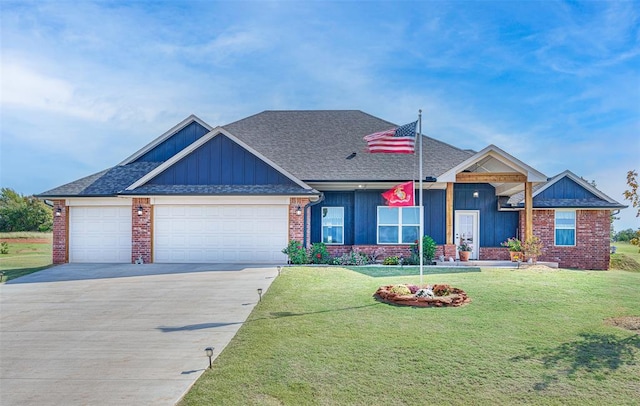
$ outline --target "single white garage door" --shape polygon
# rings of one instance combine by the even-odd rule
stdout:
[[[132,229],[131,206],[112,206],[78,207],[71,206],[69,217],[69,261],[73,263],[83,262],[106,263],[131,263],[131,249]]]
[[[154,210],[154,262],[161,263],[283,263],[287,257],[280,251],[287,246],[288,226],[288,207],[284,205],[155,205]]]

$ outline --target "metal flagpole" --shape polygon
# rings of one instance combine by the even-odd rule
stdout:
[[[419,121],[418,119],[419,127],[418,135],[419,137],[419,204],[420,212],[419,219],[420,223],[419,228],[419,237],[418,241],[419,245],[419,253],[420,261],[419,259],[420,269],[420,283],[422,286],[423,280],[423,265],[424,260],[423,253],[423,233],[424,235],[423,224],[424,211],[423,202],[423,141],[421,123],[422,111],[420,108],[419,113]]]

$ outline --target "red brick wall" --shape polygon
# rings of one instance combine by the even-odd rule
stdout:
[[[310,210],[305,210],[305,206],[309,203],[310,199],[308,198],[291,198],[289,206],[289,236],[288,240],[295,240],[301,242],[304,240],[304,216],[310,216]],[[310,220],[308,217],[307,221],[306,236],[307,245],[310,245]],[[302,212],[299,216],[297,213],[298,207]]]
[[[132,245],[131,260],[133,264],[139,257],[146,263],[152,263],[152,208],[149,198],[133,198],[132,205]],[[138,210],[142,206],[142,215],[138,215]]]
[[[510,261],[510,255],[508,249],[503,247],[480,247],[480,260],[505,260]]]
[[[534,224],[534,234],[542,240],[542,254],[537,260],[544,261],[558,262],[560,267],[600,270],[608,269],[610,257],[610,210],[576,210],[576,245],[568,247],[562,246],[554,246],[554,230],[555,210],[534,210],[533,220]]]
[[[381,261],[390,256],[396,256],[407,257],[411,255],[411,245],[333,245],[327,245],[327,249],[330,254],[335,257],[340,256],[344,254],[349,253],[353,250],[357,252],[361,252],[370,255],[375,255],[376,260]]]
[[[376,254],[376,260],[382,261],[385,258],[391,256],[409,257],[412,253],[411,249],[411,245],[327,245],[327,249],[330,254],[335,257],[349,253],[353,250],[357,252],[362,252],[371,255]],[[438,260],[441,255],[444,255],[444,246],[436,245],[435,260]],[[455,259],[455,244],[453,252],[451,256]]]
[[[65,200],[53,200],[53,212],[54,216],[53,221],[53,231],[52,260],[53,264],[62,264],[68,262],[68,247],[67,243],[68,239],[68,209]],[[56,216],[57,209],[60,209],[60,216]]]

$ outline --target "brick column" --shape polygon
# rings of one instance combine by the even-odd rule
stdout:
[[[455,244],[446,244],[444,245],[443,246],[443,254],[445,257],[445,261],[448,261],[450,257],[455,259],[457,254],[457,249]]]
[[[68,262],[68,209],[65,200],[53,200],[53,232],[52,255],[52,260],[53,264],[62,264]]]
[[[289,206],[289,236],[288,240],[295,240],[303,243],[305,232],[307,237],[307,245],[310,241],[310,211],[306,214],[304,208],[309,202],[310,198],[291,198]],[[307,217],[307,227],[304,231],[304,220],[305,214]],[[297,214],[299,209],[301,214]]]
[[[152,263],[152,208],[149,198],[132,198],[132,238],[131,261],[133,263],[140,258],[146,263]],[[142,208],[141,215],[137,214],[140,208]]]

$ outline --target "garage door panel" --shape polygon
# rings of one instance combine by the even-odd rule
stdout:
[[[288,207],[284,205],[244,206],[209,205],[195,205],[191,206],[156,206],[154,232],[154,262],[185,262],[274,263],[286,261],[286,257],[280,250],[287,245],[288,221]],[[180,212],[180,216],[173,215]]]
[[[71,207],[69,218],[70,239],[69,244],[69,262],[103,262],[126,263],[131,262],[131,206],[93,206],[91,207]]]

